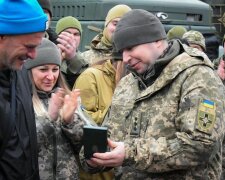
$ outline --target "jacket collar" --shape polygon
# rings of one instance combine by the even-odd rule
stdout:
[[[146,89],[147,88],[153,84],[155,80],[159,77],[164,68],[169,64],[171,60],[175,58],[182,50],[178,41],[171,41],[168,47],[154,64],[149,67],[149,68],[144,74],[140,75],[135,72],[132,72],[136,77],[139,81],[139,89],[142,90]]]
[[[105,53],[111,53],[113,48],[112,46],[108,46],[105,44],[104,43],[101,39],[102,39],[103,35],[104,34],[100,33],[99,34],[95,36],[91,42],[91,48],[95,50],[101,51]]]
[[[41,99],[47,99],[51,98],[51,94],[55,92],[56,92],[57,88],[56,86],[55,88],[54,88],[49,92],[48,92],[37,90],[38,97]]]

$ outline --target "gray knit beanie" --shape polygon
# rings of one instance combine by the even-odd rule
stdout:
[[[167,38],[165,30],[162,24],[158,18],[151,13],[145,10],[139,9],[133,9],[125,14],[118,23],[115,31],[113,39],[115,44],[116,51],[120,51],[126,48],[132,47],[137,45],[142,44],[153,42]]]
[[[25,66],[27,69],[31,69],[35,67],[47,64],[55,64],[59,66],[61,66],[61,58],[60,51],[56,45],[52,42],[49,40],[45,38],[43,38],[41,43],[37,48],[37,55],[35,59],[28,59],[25,64]]]

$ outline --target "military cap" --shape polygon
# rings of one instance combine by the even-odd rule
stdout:
[[[167,34],[167,39],[169,40],[174,39],[178,39],[176,38],[181,39],[183,35],[183,34],[187,32],[186,28],[185,28],[182,26],[175,26],[169,30]]]
[[[182,38],[187,40],[189,44],[195,44],[201,46],[204,50],[205,52],[206,50],[205,39],[201,32],[193,30],[191,30],[185,33],[184,34]]]
[[[63,31],[69,28],[73,28],[77,29],[80,33],[81,35],[82,33],[82,27],[80,22],[75,17],[69,16],[67,16],[62,18],[57,22],[56,27],[56,33],[59,34]]]
[[[126,13],[130,11],[131,9],[130,7],[124,4],[121,4],[117,5],[110,9],[107,14],[105,21],[105,25],[106,27],[109,23],[111,21],[116,18],[120,18]]]

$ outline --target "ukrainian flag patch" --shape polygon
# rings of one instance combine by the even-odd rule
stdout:
[[[204,99],[202,100],[200,100],[198,111],[197,120],[197,126],[196,128],[200,131],[209,134],[211,134],[213,128],[215,123],[216,115],[216,106],[215,102],[210,100]]]
[[[204,99],[206,100],[203,100],[203,105],[206,107],[213,109],[214,108],[214,104],[216,104],[212,101],[208,100]]]

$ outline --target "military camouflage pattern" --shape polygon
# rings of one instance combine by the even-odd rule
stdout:
[[[91,49],[82,53],[81,54],[81,55],[84,59],[87,62],[91,65],[99,61],[104,60],[110,59],[112,55],[112,47],[107,46],[101,41],[102,35],[103,37],[102,33],[100,33],[92,40],[91,45]]]
[[[61,64],[61,69],[60,69],[62,73],[63,74],[66,81],[69,86],[69,87],[72,91],[72,89],[77,79],[82,72],[87,69],[89,65],[88,64],[83,58],[81,55],[81,52],[78,51],[75,56],[71,59],[63,59],[62,63]]]
[[[182,38],[187,40],[189,44],[196,44],[200,46],[206,51],[205,39],[201,32],[193,30],[191,30],[183,34]]]
[[[218,58],[213,60],[213,63],[215,71],[217,72],[219,65],[222,60],[225,60],[225,55],[220,56],[222,57],[218,57]],[[225,80],[221,79],[224,85],[225,85]]]
[[[217,70],[221,60],[223,59],[224,55],[220,57],[218,57],[218,58],[213,60],[214,68]]]
[[[196,49],[185,47],[181,47],[180,54],[173,58],[152,85],[141,91],[139,87],[139,78],[133,74],[129,74],[121,80],[114,93],[111,108],[106,117],[104,124],[109,127],[109,134],[111,139],[115,141],[123,141],[125,144],[126,157],[121,170],[119,167],[117,172],[123,172],[120,175],[122,180],[148,180],[155,179],[160,180],[164,179],[169,180],[181,180],[212,179],[216,180],[220,179],[222,168],[222,142],[224,134],[224,88],[218,76],[215,75],[212,64],[205,54]],[[169,51],[174,51],[174,45]],[[165,54],[165,58],[171,58]]]
[[[222,171],[221,180],[225,179],[225,140],[224,138],[223,145],[223,149],[222,153],[223,151],[222,156]]]
[[[83,128],[83,122],[79,120],[75,114],[74,120],[71,124],[65,125],[67,124],[62,124],[62,120],[60,118],[55,122],[51,121],[48,117],[36,117],[36,123],[38,143],[38,153],[39,169],[40,179],[43,180],[64,179],[65,180],[75,180],[79,179],[79,171],[78,164],[75,158],[75,152],[78,153],[81,147],[80,143],[83,133],[82,126]]]
[[[78,50],[74,58],[70,59],[64,59],[62,62],[61,67],[61,71],[66,74],[72,73],[70,74],[76,74],[81,73],[79,72],[83,69],[81,68],[87,65],[87,62],[85,61],[84,60],[82,56],[81,57],[81,52],[79,51]]]

